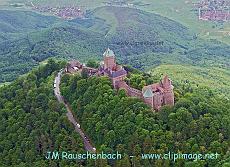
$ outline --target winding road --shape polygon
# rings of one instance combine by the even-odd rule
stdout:
[[[64,99],[60,92],[60,85],[61,77],[63,70],[59,71],[61,72],[58,72],[57,76],[55,77],[54,86],[55,84],[54,89],[54,93],[56,97],[59,102],[59,103],[63,103],[65,106],[67,110],[67,114],[66,114],[68,118],[69,121],[74,125],[75,129],[76,132],[79,133],[79,134],[84,142],[84,146],[86,150],[86,151],[95,152],[96,152],[96,150],[92,145],[90,142],[90,140],[88,138],[81,129],[80,126],[80,125],[75,119],[72,113],[72,111],[70,107],[66,101]]]

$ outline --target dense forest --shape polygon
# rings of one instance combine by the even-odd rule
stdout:
[[[42,167],[52,167],[69,165],[67,166],[76,166],[74,161],[54,160],[46,160],[47,151],[71,151],[84,152],[83,144],[79,135],[74,132],[74,128],[68,120],[65,114],[66,112],[64,105],[60,105],[53,94],[53,87],[54,73],[63,66],[63,63],[57,63],[50,59],[47,64],[34,70],[27,75],[18,79],[11,84],[0,88],[0,119],[1,123],[0,130],[0,166],[3,167]]]
[[[78,75],[63,75],[61,89],[66,100],[70,102],[73,109],[83,128],[97,147],[97,151],[113,152],[118,151],[124,153],[123,160],[107,162],[112,166],[118,166],[129,167],[132,163],[136,166],[143,166],[147,167],[156,166],[161,167],[173,166],[177,167],[181,166],[194,167],[218,167],[222,166],[226,167],[230,165],[230,104],[228,100],[218,99],[209,89],[203,88],[191,89],[188,84],[181,87],[175,86],[176,103],[174,107],[165,106],[158,112],[152,112],[148,106],[138,99],[125,96],[124,90],[114,91],[108,78],[104,77],[97,77],[83,78]],[[217,153],[221,155],[216,159],[192,161],[178,160],[174,162],[167,160],[141,160],[141,153],[164,153],[169,151],[173,152],[192,153]],[[132,160],[128,157],[131,155],[135,156]],[[144,77],[140,74],[139,78]],[[134,78],[132,82],[136,82]]]
[[[97,161],[81,161],[45,160],[46,151],[71,151],[76,153],[80,153],[84,152],[83,144],[81,139],[67,119],[64,106],[58,103],[53,93],[53,85],[54,75],[66,64],[63,62],[56,62],[50,59],[46,65],[42,65],[38,68],[33,70],[28,74],[19,78],[9,85],[0,88],[0,117],[1,121],[0,132],[0,164],[4,167],[12,166],[16,167],[45,166],[95,166],[102,167],[107,166],[124,167],[128,167],[132,165],[149,167],[154,166],[185,166],[189,167],[222,166],[227,167],[230,163],[230,155],[229,151],[230,145],[230,104],[228,100],[219,99],[210,90],[203,88],[191,89],[188,84],[181,87],[175,85],[176,105],[172,107],[165,106],[157,113],[151,111],[149,107],[140,100],[135,98],[127,97],[123,90],[116,91],[112,89],[111,83],[107,77],[93,77],[89,78],[78,75],[63,75],[62,80],[61,91],[65,98],[70,103],[76,117],[80,122],[81,126],[96,147],[98,152],[104,151],[108,153],[117,151],[123,154],[123,159],[116,161],[99,160]],[[145,160],[141,159],[141,153],[164,153],[169,151],[187,153],[217,153],[221,155],[218,159],[197,161],[181,160],[174,162],[167,160]],[[154,78],[129,67],[125,67],[130,70],[129,82],[134,85],[137,85],[152,81],[155,82],[159,77]],[[130,155],[136,156],[130,160]],[[92,61],[89,64],[95,65]]]

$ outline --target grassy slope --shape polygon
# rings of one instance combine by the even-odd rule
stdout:
[[[168,0],[161,1],[155,0],[143,0],[143,2],[150,4],[150,5],[142,7],[140,8],[142,9],[149,12],[157,13],[163,16],[167,17],[180,23],[186,26],[187,27],[189,27],[197,33],[199,34],[199,36],[204,38],[205,39],[209,39],[213,38],[227,43],[230,44],[230,42],[229,35],[225,35],[219,32],[222,31],[230,31],[229,26],[230,28],[230,23],[226,23],[222,25],[214,22],[201,21],[199,20],[195,11],[191,11],[194,9],[193,4],[194,3],[199,1],[197,0],[193,0],[189,1],[181,0],[174,1]],[[222,27],[224,29],[219,29]],[[215,28],[212,27],[214,26]]]
[[[152,70],[151,69],[151,74],[155,75],[160,73],[161,74],[168,74],[175,84],[179,84],[179,85],[183,83],[188,82],[193,86],[206,86],[210,88],[220,95],[227,95],[228,98],[230,98],[230,71],[219,68],[207,68],[191,66],[179,65],[161,65],[156,68]]]
[[[112,12],[108,10],[109,9],[102,7],[104,8],[100,8],[95,11],[97,12],[94,12],[94,16],[97,18],[99,18],[105,21],[106,24],[110,25],[109,30],[105,33],[105,37],[110,36],[108,35],[113,35],[116,30],[116,28],[118,25],[118,21]]]

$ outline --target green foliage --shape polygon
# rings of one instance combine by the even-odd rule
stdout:
[[[97,68],[99,67],[99,63],[97,61],[90,59],[90,61],[89,59],[86,65],[88,66],[86,67]]]
[[[81,76],[86,79],[88,76],[88,70],[87,69],[83,69],[81,72]]]
[[[18,79],[12,83],[6,86],[0,87],[0,119],[1,123],[0,130],[0,166],[28,167],[31,166],[55,166],[59,164],[63,166],[69,165],[72,163],[64,160],[54,161],[44,160],[48,150],[49,151],[62,151],[83,152],[83,144],[78,134],[76,134],[73,127],[65,115],[66,111],[64,106],[58,103],[53,93],[53,82],[54,78],[52,74],[62,66],[61,63],[54,62],[53,60],[49,60],[46,65],[40,66],[38,69],[34,70],[27,75]]]
[[[1,60],[0,67],[0,83],[14,80],[19,75],[26,73],[32,68],[48,58],[53,57],[61,59],[71,59],[75,58],[81,61],[86,62],[90,58],[102,59],[102,53],[108,46],[115,51],[117,60],[124,64],[129,64],[136,68],[143,70],[147,70],[165,63],[170,64],[182,64],[205,67],[212,66],[224,68],[228,67],[229,53],[230,51],[228,45],[212,40],[208,41],[197,38],[194,33],[184,26],[176,22],[155,14],[145,12],[137,9],[113,7],[103,7],[95,9],[93,12],[87,12],[87,19],[82,20],[78,19],[69,21],[65,21],[52,17],[43,16],[32,12],[12,11],[1,11],[0,24],[3,24],[0,34],[0,56]],[[142,42],[155,42],[158,41],[163,41],[163,45],[145,44],[140,44]],[[120,42],[129,43],[124,46]],[[12,22],[8,21],[7,17],[11,18]],[[11,32],[6,32],[7,29]],[[139,44],[135,45],[136,41]]]
[[[65,75],[62,79],[62,93],[71,104],[75,112],[75,116],[79,119],[83,128],[100,150],[111,152],[119,151],[126,154],[123,160],[115,163],[108,162],[117,166],[131,166],[129,155],[138,155],[131,161],[137,166],[229,166],[230,129],[229,100],[224,96],[229,95],[229,46],[214,40],[201,40],[186,27],[176,22],[160,16],[135,9],[112,7],[102,7],[86,14],[88,19],[80,20],[65,21],[52,17],[44,16],[30,12],[12,11],[0,11],[0,83],[13,80],[20,75],[24,74],[40,63],[51,57],[62,59],[71,59],[76,58],[82,61],[94,57],[101,61],[103,51],[108,45],[115,51],[117,58],[120,62],[129,64],[141,70],[147,70],[162,64],[177,64],[179,71],[174,72],[172,68],[165,70],[154,69],[154,79],[128,66],[126,68],[134,73],[128,77],[128,82],[134,87],[141,89],[143,85],[158,81],[162,74],[172,72],[172,77],[175,86],[176,104],[173,108],[166,106],[158,113],[152,113],[147,105],[137,99],[126,97],[124,91],[117,92],[112,89],[110,81],[106,78],[89,78],[83,72],[83,77]],[[47,65],[40,67],[9,85],[0,87],[0,166],[74,166],[75,164],[67,162],[45,161],[43,156],[47,150],[72,150],[83,151],[79,136],[75,134],[73,128],[66,118],[64,107],[57,103],[52,91],[53,77],[53,72],[63,67],[65,63],[57,64],[52,60],[48,60]],[[143,161],[137,156],[142,152],[146,153],[151,152],[164,153],[170,150],[174,152],[198,152],[202,153],[219,152],[222,158],[212,161],[185,162],[180,160],[173,164],[168,161],[157,160]],[[163,46],[154,46],[138,45],[133,47],[134,42],[164,41]],[[102,160],[96,162],[96,166],[104,166],[108,163]],[[146,5],[155,8],[164,1]],[[133,44],[123,47],[118,42],[127,42]],[[89,3],[81,1],[87,5],[94,6],[97,2]],[[94,67],[98,65],[91,61],[88,65]],[[223,97],[215,97],[216,93],[222,93]],[[182,1],[175,2],[171,5],[179,5]],[[89,161],[88,166],[93,166],[95,163]],[[171,16],[171,10],[165,10]],[[211,90],[203,87],[205,86],[211,87]],[[188,17],[186,14],[181,17]]]
[[[186,91],[184,95],[180,94],[178,95],[184,98],[179,98],[174,108],[166,106],[158,113],[154,113],[142,102],[138,99],[124,96],[121,90],[118,93],[112,89],[110,81],[106,78],[102,77],[92,77],[85,79],[81,79],[80,76],[64,76],[61,88],[63,94],[70,103],[83,128],[90,137],[91,140],[95,142],[99,149],[111,152],[118,151],[130,155],[139,155],[150,152],[156,153],[165,153],[169,151],[177,153],[179,152],[186,153],[201,153],[203,154],[211,152],[215,153],[218,152],[221,158],[216,159],[215,162],[206,160],[201,163],[200,161],[196,164],[211,166],[218,163],[222,165],[224,156],[227,152],[230,145],[229,141],[230,119],[229,111],[230,105],[229,101],[224,100],[210,94],[210,90],[202,89],[194,89],[192,93]],[[152,160],[145,162],[135,159],[135,163],[148,164],[148,163],[160,166],[169,165],[168,161]],[[169,166],[183,166],[196,165],[184,160],[179,160]],[[129,165],[127,157],[122,160],[115,163],[120,166]],[[70,92],[65,91],[71,89],[74,80],[75,89]],[[77,83],[74,78],[78,78]]]
[[[221,96],[221,98],[230,98],[230,74],[228,69],[223,69],[219,67],[218,68],[210,67],[198,67],[182,65],[160,65],[160,66],[152,70],[151,69],[151,74],[154,75],[159,75],[168,74],[172,80],[174,86],[186,89],[192,91],[193,88],[201,87],[207,87],[212,90],[214,94]]]
[[[40,63],[48,59],[53,57],[61,59],[70,59],[77,58],[82,61],[86,61],[89,55],[93,57],[97,57],[102,51],[103,42],[99,42],[100,38],[99,34],[94,34],[90,31],[86,32],[80,29],[76,29],[65,25],[62,27],[50,28],[47,30],[36,31],[36,32],[24,37],[17,40],[9,41],[5,41],[0,44],[0,56],[1,60],[0,67],[1,69],[0,82],[12,81],[20,75],[24,74],[29,71]],[[93,44],[94,45],[93,46],[88,43]],[[77,51],[78,55],[75,55]],[[92,43],[96,42],[95,45]]]
[[[142,74],[137,74],[129,73],[127,79],[126,77],[126,81],[130,86],[140,90],[142,90],[143,87],[154,83],[158,83],[160,79],[161,78],[159,78],[155,76],[150,76],[149,74],[145,74],[141,73]]]

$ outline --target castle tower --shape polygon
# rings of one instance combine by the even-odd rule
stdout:
[[[107,68],[111,70],[115,68],[116,67],[115,56],[113,51],[108,48],[104,53],[103,55],[104,57],[104,69],[108,69]]]
[[[144,101],[145,103],[149,105],[153,108],[154,108],[154,103],[153,99],[154,95],[151,88],[147,88],[146,90],[142,90]]]
[[[174,105],[174,97],[173,86],[171,81],[168,77],[167,75],[166,75],[161,82],[162,86],[164,90],[163,94],[164,98],[164,104],[167,105]]]

